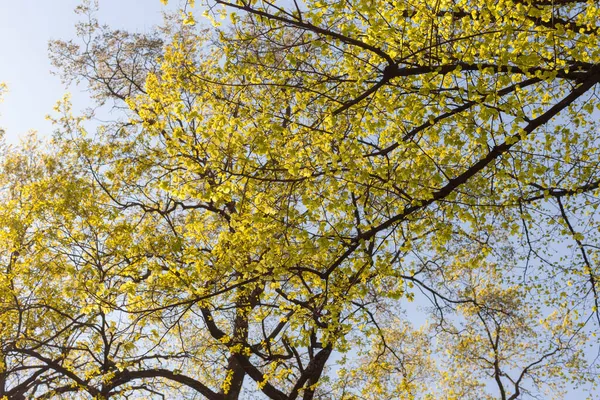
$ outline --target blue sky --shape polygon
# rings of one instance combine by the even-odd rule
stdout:
[[[0,126],[6,130],[8,143],[15,143],[30,130],[35,130],[42,136],[50,134],[52,130],[52,124],[44,119],[51,112],[54,105],[68,91],[72,94],[75,110],[82,109],[88,105],[87,97],[82,88],[75,87],[65,88],[58,76],[51,75],[51,67],[47,52],[48,41],[52,39],[70,39],[75,37],[75,24],[79,17],[73,12],[81,0],[0,0],[0,82],[6,82],[9,90],[0,106]],[[147,31],[162,21],[161,12],[166,9],[159,0],[100,0],[99,21],[115,28],[121,28],[141,32]],[[173,1],[171,8],[177,5],[177,1]]]

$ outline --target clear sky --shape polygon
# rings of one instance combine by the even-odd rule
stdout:
[[[41,135],[49,135],[52,131],[51,123],[45,120],[45,116],[52,112],[53,105],[68,91],[72,93],[75,110],[85,108],[88,104],[86,94],[78,87],[65,88],[58,76],[51,75],[51,68],[47,51],[48,41],[52,39],[70,39],[75,37],[75,24],[79,18],[73,11],[81,0],[0,0],[0,82],[6,82],[9,90],[0,106],[0,126],[6,130],[8,142],[16,143],[19,137],[31,130],[36,130]],[[100,0],[99,21],[115,28],[120,28],[140,32],[147,31],[162,21],[161,12],[166,9],[159,0]],[[176,0],[172,7],[178,5]]]

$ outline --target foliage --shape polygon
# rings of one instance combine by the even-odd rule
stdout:
[[[181,398],[362,399],[435,398],[458,399],[559,397],[564,390],[597,383],[597,365],[589,356],[600,321],[598,309],[598,190],[600,181],[596,86],[600,80],[599,5],[591,0],[444,0],[267,2],[214,0],[202,5],[214,27],[199,30],[190,4],[151,34],[132,34],[99,25],[88,3],[78,9],[89,17],[78,27],[82,42],[52,42],[52,59],[67,81],[85,82],[99,104],[111,104],[119,116],[88,135],[84,118],[73,116],[67,98],[56,108],[57,135],[46,149],[33,137],[19,149],[5,149],[2,167],[0,310],[1,342],[0,396],[8,398]]]

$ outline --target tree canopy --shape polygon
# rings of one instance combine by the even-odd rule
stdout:
[[[89,130],[92,115],[74,115],[67,96],[52,115],[57,131],[50,142],[29,136],[20,147],[3,146],[0,170],[0,399],[132,399],[136,398],[243,399],[502,399],[559,398],[572,389],[594,390],[598,382],[600,259],[598,96],[600,77],[600,4],[594,0],[358,0],[322,1],[208,0],[201,4],[185,3],[180,14],[166,16],[164,25],[144,34],[111,29],[95,20],[93,4],[84,2],[78,40],[50,42],[51,59],[65,81],[84,83],[99,106],[110,109],[110,118]],[[211,21],[203,26],[201,12]]]

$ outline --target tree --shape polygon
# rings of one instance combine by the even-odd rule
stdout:
[[[586,348],[597,346],[598,312],[598,191],[597,84],[600,80],[599,5],[578,0],[502,1],[295,2],[278,5],[266,1],[232,2],[217,0],[203,5],[216,26],[197,31],[192,13],[167,17],[165,27],[149,35],[131,34],[99,26],[89,5],[79,9],[90,16],[79,28],[84,43],[53,42],[53,59],[67,80],[85,81],[100,104],[111,101],[122,116],[87,136],[82,118],[72,116],[65,100],[56,119],[58,132],[49,151],[33,146],[7,152],[2,173],[4,242],[0,393],[7,398],[125,398],[138,396],[225,399],[251,397],[278,399],[494,398],[513,399],[560,396],[562,390],[597,382],[597,366]],[[405,310],[413,300],[427,307],[427,323],[419,326]]]

